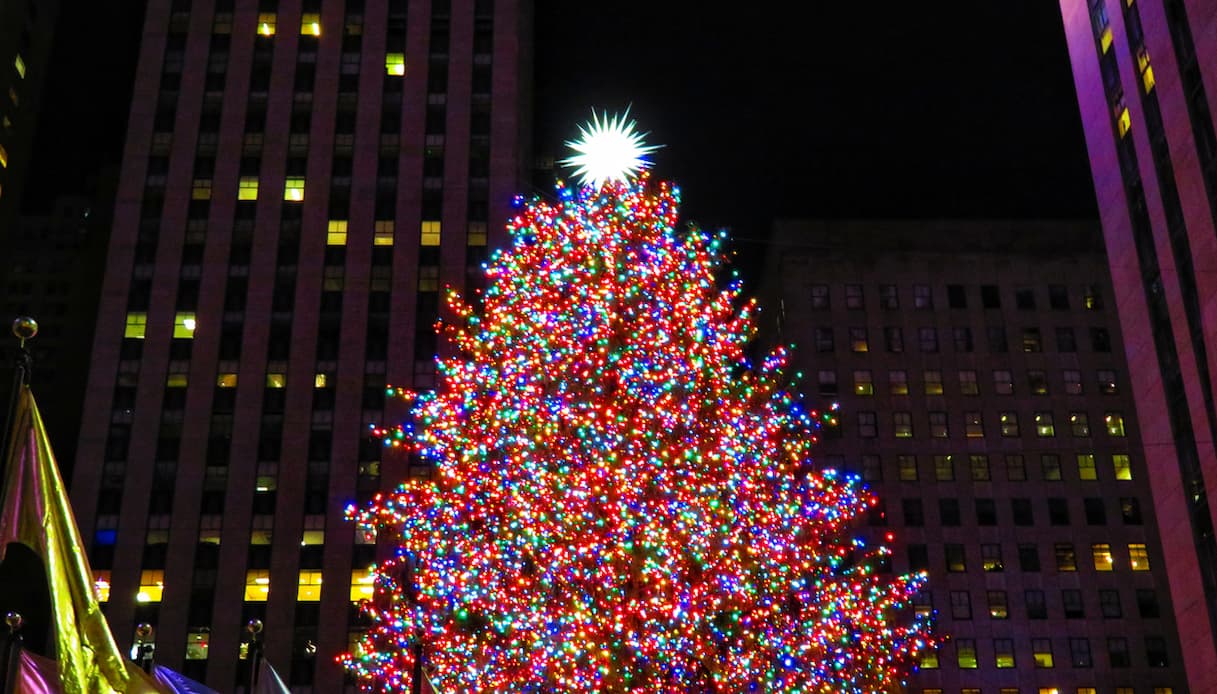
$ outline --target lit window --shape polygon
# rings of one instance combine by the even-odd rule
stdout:
[[[188,386],[188,374],[184,373],[171,373],[167,375],[166,386],[169,388],[182,388]]]
[[[994,639],[995,661],[996,667],[1000,669],[1007,669],[1015,667],[1015,661],[1013,639]]]
[[[1001,435],[1004,437],[1016,437],[1020,435],[1018,416],[1017,412],[1002,412],[999,417],[1001,428]]]
[[[1110,543],[1096,543],[1092,545],[1092,554],[1095,570],[1106,572],[1113,570],[1113,560]]]
[[[894,370],[889,372],[889,387],[891,395],[908,395],[908,390],[907,373],[902,370]]]
[[[209,629],[205,628],[188,632],[186,646],[185,660],[206,660],[208,657],[209,637],[210,637]]]
[[[137,602],[144,603],[158,603],[161,601],[163,589],[164,573],[162,570],[145,570],[141,572],[139,590],[136,597]]]
[[[1090,481],[1097,480],[1097,470],[1095,458],[1094,454],[1078,454],[1076,457],[1078,468],[1078,475],[1080,480],[1086,480]]]
[[[239,179],[238,200],[245,201],[250,201],[257,200],[258,192],[258,177],[242,177]]]
[[[244,594],[244,601],[249,602],[266,602],[268,597],[270,581],[268,570],[248,570],[246,574]]]
[[[955,477],[953,463],[953,456],[949,455],[934,455],[935,479],[938,481],[952,481]]]
[[[1130,543],[1128,547],[1130,559],[1130,566],[1133,571],[1148,571],[1150,568],[1146,545],[1141,543]]]
[[[933,649],[927,649],[921,653],[920,665],[921,669],[937,669],[939,666],[939,660],[937,651]]]
[[[326,388],[328,384],[329,379],[327,373],[315,373],[314,386],[316,388]]]
[[[911,414],[908,412],[894,412],[893,417],[894,435],[898,438],[911,438],[913,434],[911,419]]]
[[[193,181],[191,195],[192,200],[211,200],[212,182],[210,179],[197,179]]]
[[[980,412],[966,412],[964,417],[965,421],[965,436],[971,438],[984,438],[984,433],[982,416]]]
[[[274,372],[269,372],[266,377],[266,387],[276,389],[284,388],[286,384],[286,376],[284,373]]]
[[[1129,111],[1127,107],[1121,107],[1117,114],[1117,127],[1119,136],[1122,137],[1126,135],[1131,128],[1131,120]]]
[[[290,177],[285,180],[284,199],[286,201],[299,202],[304,200],[305,186],[305,181],[303,177]]]
[[[394,242],[394,236],[395,224],[393,220],[380,220],[374,222],[374,232],[373,243],[377,246],[391,246]]]
[[[26,65],[22,57],[18,53],[14,59],[14,67],[20,78],[24,78],[26,75]]]
[[[422,221],[421,226],[420,245],[425,246],[439,246],[441,234],[441,222],[437,221]]]
[[[193,338],[197,323],[194,312],[178,312],[175,316],[173,338],[188,339]]]
[[[856,353],[863,353],[868,352],[868,344],[867,329],[864,327],[849,327],[851,350]]]
[[[316,602],[320,600],[322,577],[322,571],[306,570],[301,570],[299,574],[297,600],[300,602]]]
[[[1036,432],[1038,437],[1055,437],[1055,430],[1052,412],[1037,412],[1035,416]]]
[[[909,455],[899,455],[897,458],[899,477],[900,481],[916,481],[918,478],[918,471],[915,456]]]
[[[930,412],[928,416],[929,424],[930,436],[938,438],[949,438],[948,416],[946,412]]]
[[[984,572],[1000,572],[1004,571],[1004,563],[1001,554],[1001,544],[994,544],[986,543],[981,545],[982,564]]]
[[[320,36],[321,34],[320,15],[316,13],[306,13],[302,15],[301,26],[301,35]]]
[[[1125,437],[1125,430],[1123,416],[1117,412],[1108,412],[1105,416],[1105,421],[1108,435],[1114,437]]]
[[[108,602],[110,597],[111,583],[111,572],[108,570],[98,570],[94,572],[94,594],[98,602]]]
[[[1147,49],[1143,47],[1138,50],[1137,59],[1138,67],[1141,73],[1142,82],[1144,91],[1147,95],[1154,88],[1155,84],[1154,76]]]
[[[276,30],[276,24],[277,18],[275,13],[271,12],[259,13],[258,20],[258,33],[263,36],[269,37],[274,35]]]
[[[987,600],[991,619],[1007,619],[1009,615],[1007,592],[1002,590],[987,591]]]
[[[873,378],[871,370],[856,370],[854,373],[854,391],[856,395],[863,396],[871,396],[874,392]]]
[[[938,370],[927,370],[924,374],[924,386],[925,394],[930,395],[939,395],[943,394],[942,372]]]
[[[234,388],[237,386],[238,378],[238,374],[229,372],[230,373],[221,373],[217,375],[217,380],[216,385],[220,388]]]
[[[404,53],[386,53],[385,64],[386,74],[390,76],[403,76],[406,70]]]
[[[1071,543],[1056,543],[1054,546],[1054,552],[1058,571],[1065,572],[1072,572],[1077,570],[1075,549]]]
[[[969,459],[972,481],[990,481],[991,475],[988,456],[983,454],[970,454]]]
[[[143,312],[133,312],[127,314],[124,333],[124,338],[143,339],[146,332],[147,314]]]
[[[975,641],[972,639],[965,639],[961,638],[956,640],[957,656],[957,660],[958,666],[962,669],[976,669],[978,666],[976,655]]]
[[[347,220],[329,220],[327,226],[327,245],[334,246],[340,246],[345,245],[347,240],[348,224]]]
[[[350,601],[355,602],[372,599],[374,592],[374,576],[370,571],[364,570],[352,570],[350,590]]]
[[[1105,26],[1100,36],[1100,42],[1101,50],[1104,54],[1109,50],[1113,42],[1113,34],[1110,26]]]
[[[1114,471],[1115,479],[1125,481],[1132,480],[1130,457],[1126,454],[1113,454],[1112,458]]]
[[[419,268],[418,291],[426,291],[433,292],[438,291],[439,281],[439,271],[438,267],[432,266],[424,266]]]
[[[972,370],[960,370],[959,375],[960,391],[962,395],[979,395],[979,390],[976,371]]]
[[[1054,662],[1050,639],[1032,639],[1032,649],[1036,667],[1039,668],[1050,668],[1054,667]]]
[[[471,222],[468,227],[467,236],[467,245],[472,246],[487,246],[487,226],[485,222]]]

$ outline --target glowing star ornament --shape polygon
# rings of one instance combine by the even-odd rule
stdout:
[[[574,168],[574,173],[583,185],[598,189],[608,182],[626,181],[653,165],[645,156],[661,147],[657,145],[644,145],[644,139],[647,134],[636,132],[636,122],[629,118],[629,108],[622,114],[609,117],[606,111],[601,119],[593,110],[591,123],[579,126],[581,138],[564,143],[577,153],[560,161],[562,165]]]

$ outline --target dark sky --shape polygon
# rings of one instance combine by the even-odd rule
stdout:
[[[1057,3],[938,0],[925,3],[796,2],[752,5],[668,0],[589,2],[538,0],[536,8],[536,148],[563,157],[562,145],[593,107],[618,111],[628,105],[653,142],[666,145],[656,156],[658,174],[682,185],[685,216],[707,227],[730,227],[743,255],[754,255],[746,239],[763,238],[774,216],[837,217],[1094,217],[1094,203]],[[37,144],[41,165],[31,186],[32,206],[42,205],[57,191],[81,190],[91,173],[120,159],[144,4],[135,0],[66,0],[52,61],[48,96]]]

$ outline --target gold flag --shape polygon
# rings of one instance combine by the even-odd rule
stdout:
[[[9,543],[21,543],[33,550],[44,563],[51,600],[51,626],[60,687],[63,694],[95,694],[126,693],[131,677],[94,594],[92,576],[67,495],[41,418],[29,387],[23,385],[14,414],[11,443],[5,459],[3,497],[0,501],[0,560]],[[147,691],[140,686],[134,691]]]

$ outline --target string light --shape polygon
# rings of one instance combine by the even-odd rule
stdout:
[[[413,401],[410,422],[372,433],[435,464],[434,480],[412,480],[348,514],[363,530],[396,539],[397,552],[375,567],[375,598],[363,604],[372,626],[357,649],[338,658],[366,690],[409,690],[416,643],[422,641],[433,683],[443,692],[871,692],[896,687],[933,641],[928,621],[914,615],[909,603],[925,582],[924,574],[897,576],[877,570],[890,552],[884,543],[869,545],[851,525],[877,503],[854,476],[813,468],[809,453],[821,427],[835,426],[837,413],[806,410],[791,390],[785,348],[753,364],[744,351],[754,332],[755,300],[742,301],[739,281],[718,288],[725,235],[675,231],[679,190],[644,173],[633,179],[579,188],[558,185],[558,202],[532,201],[508,224],[513,245],[491,258],[480,311],[451,291],[447,302],[456,319],[443,328],[460,355],[438,362],[439,388],[421,395],[393,387],[388,393]]]

